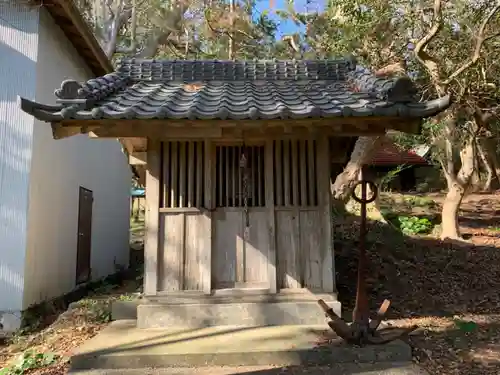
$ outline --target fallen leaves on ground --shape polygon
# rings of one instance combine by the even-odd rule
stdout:
[[[41,363],[43,368],[24,370],[24,374],[49,375],[66,374],[69,366],[68,361],[74,350],[96,334],[107,325],[111,316],[111,303],[118,298],[128,298],[142,289],[142,283],[141,266],[136,269],[131,269],[121,276],[113,277],[85,286],[82,295],[88,296],[78,302],[77,306],[65,311],[67,301],[61,304],[54,301],[47,303],[48,310],[42,309],[42,311],[50,311],[50,313],[38,313],[35,317],[33,326],[23,329],[31,333],[17,334],[0,345],[0,368],[11,367],[29,352],[32,365],[34,357],[39,359],[32,367],[36,367]],[[43,358],[38,358],[41,354]]]
[[[38,375],[53,375],[66,374],[68,369],[67,359],[71,356],[73,350],[89,339],[97,334],[106,324],[99,320],[100,310],[94,307],[79,307],[61,314],[53,324],[39,332],[24,336],[13,337],[12,340],[2,347],[0,345],[0,368],[6,367],[11,365],[28,349],[36,353],[53,353],[59,356],[59,360],[51,366],[44,368],[25,371],[25,374]]]
[[[495,195],[471,195],[462,204],[461,228],[470,240],[462,242],[443,242],[433,238],[421,236],[403,236],[392,226],[370,221],[367,245],[370,261],[369,283],[371,307],[374,311],[385,298],[390,299],[392,303],[389,314],[392,324],[399,326],[419,325],[420,329],[410,335],[409,340],[414,349],[414,359],[434,375],[499,375],[500,368],[500,229],[491,226],[500,211],[500,201]],[[335,227],[336,268],[338,283],[339,297],[346,309],[352,311],[354,303],[357,266],[357,251],[359,244],[359,217],[349,217],[344,220],[336,220]]]
[[[442,242],[430,237],[418,236],[412,237],[404,236],[389,225],[373,222],[369,224],[367,247],[371,264],[369,277],[371,309],[375,310],[386,297],[392,302],[388,318],[391,325],[404,327],[416,324],[420,328],[409,336],[409,341],[414,350],[414,360],[427,369],[431,375],[500,375],[500,224],[496,224],[500,210],[500,201],[495,195],[471,195],[463,202],[461,221],[463,231],[470,237],[468,242]],[[0,366],[4,365],[29,347],[37,352],[50,351],[65,357],[70,356],[73,350],[90,338],[106,325],[96,319],[95,310],[87,308],[77,308],[60,316],[51,326],[38,333],[23,338],[16,344],[0,346]],[[341,301],[347,310],[353,310],[357,264],[357,251],[359,243],[359,218],[353,216],[335,219],[335,240],[337,284]],[[28,374],[45,375],[58,375],[67,373],[67,362],[61,361],[47,368],[33,370]],[[439,206],[425,204],[424,211],[439,212]],[[441,197],[432,197],[439,203]]]

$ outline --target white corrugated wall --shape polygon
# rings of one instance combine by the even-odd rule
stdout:
[[[23,286],[25,278],[25,260],[28,204],[29,172],[32,156],[33,118],[19,110],[17,102],[17,94],[30,99],[35,99],[36,79],[36,68],[39,18],[37,9],[2,1],[0,5],[0,313],[0,323],[7,329],[16,322],[16,317],[4,312],[19,312],[23,306]]]
[[[25,288],[23,307],[66,293],[75,287],[78,205],[79,186],[92,190],[94,196],[92,234],[92,277],[96,279],[115,272],[115,263],[128,266],[129,214],[129,198],[131,175],[127,160],[118,141],[89,139],[85,134],[60,140],[53,140],[50,124],[35,121],[33,151],[29,198],[28,244],[25,271]],[[39,48],[36,81],[36,101],[48,104],[55,104],[54,91],[64,79],[74,79],[81,82],[91,77],[90,72],[60,29],[43,9],[40,15]]]

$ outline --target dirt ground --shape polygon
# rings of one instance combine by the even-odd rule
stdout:
[[[68,310],[68,306],[60,301],[48,302],[45,306],[41,306],[42,313],[30,319],[31,324],[12,337],[0,339],[0,375],[28,374],[45,375],[54,375],[67,374],[69,367],[68,361],[73,350],[95,335],[110,322],[110,303],[116,299],[130,299],[142,291],[142,276],[141,267],[139,263],[136,270],[132,270],[122,277],[102,282],[88,288],[86,297],[79,301],[80,307]],[[131,221],[131,231],[130,246],[136,252],[142,252],[144,228],[144,219],[142,214],[139,221]]]
[[[432,235],[422,236],[403,236],[390,226],[374,222],[370,224],[369,241],[371,302],[374,311],[385,298],[392,301],[389,317],[392,325],[407,326],[415,324],[421,327],[408,339],[414,350],[414,361],[427,369],[431,374],[462,375],[476,375],[500,374],[500,274],[500,192],[493,194],[476,194],[466,197],[461,208],[460,225],[467,242],[454,243],[437,241]],[[357,239],[357,217],[337,221],[336,236],[336,261],[339,295],[344,307],[353,309],[355,290]],[[423,196],[405,196],[390,194],[382,198],[383,206],[391,206],[392,210],[407,215],[419,215],[438,218],[443,196],[438,194]]]
[[[371,221],[368,236],[368,249],[371,265],[369,278],[371,303],[374,311],[385,298],[392,300],[388,323],[399,326],[416,324],[420,327],[408,339],[414,350],[414,361],[427,369],[431,375],[500,375],[500,192],[493,194],[476,194],[467,196],[462,206],[460,223],[467,242],[454,243],[437,241],[435,234],[408,236],[404,235],[393,226]],[[92,298],[82,307],[61,315],[62,311],[53,311],[55,323],[22,335],[18,335],[0,345],[0,366],[11,362],[29,348],[39,361],[47,361],[48,366],[33,364],[31,360],[24,360],[25,368],[22,372],[0,372],[0,374],[65,374],[67,370],[67,359],[75,348],[94,335],[107,324],[107,305],[109,297],[122,298],[128,292],[136,289],[140,280],[131,280],[119,285],[108,285],[99,294],[100,303],[96,304]],[[335,219],[336,273],[340,299],[347,312],[354,306],[359,219],[356,215]],[[439,194],[427,195],[413,195],[383,194],[381,207],[388,207],[399,215],[425,216],[437,220],[443,196]],[[133,226],[133,243],[140,242],[140,224]],[[283,368],[281,373],[301,373],[295,368]],[[51,353],[48,357],[41,353]]]

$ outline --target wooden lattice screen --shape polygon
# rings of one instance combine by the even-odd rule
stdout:
[[[167,208],[204,208],[204,202],[205,157],[205,144],[201,141],[176,141],[176,142],[163,142],[163,161],[162,166],[163,194],[162,207]]]
[[[276,206],[283,206],[287,207],[292,206],[309,207],[318,205],[317,179],[317,171],[316,160],[317,149],[315,140],[285,140],[274,142],[273,146],[274,162],[274,184],[275,188],[274,195],[274,201]]]
[[[264,193],[265,189],[264,178],[264,146],[216,146],[216,207],[244,207],[244,170],[240,165],[241,157],[244,149],[247,160],[246,172],[248,177],[248,194],[247,203],[248,207],[261,207],[265,206]]]
[[[274,192],[274,201],[276,206],[287,207],[313,207],[318,205],[316,154],[316,140],[283,140],[273,142]],[[205,207],[204,196],[204,182],[206,174],[205,167],[205,146],[203,141],[175,141],[163,143],[162,175],[163,187],[162,208],[201,208]],[[247,155],[248,197],[247,203],[249,207],[265,207],[264,156],[264,145],[253,145],[252,146],[216,146],[215,181],[215,199],[217,207],[243,207],[243,170],[240,166],[240,160],[244,147]]]

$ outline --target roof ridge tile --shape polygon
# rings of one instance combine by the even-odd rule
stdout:
[[[63,81],[60,88],[55,90],[54,95],[58,98],[56,102],[63,104],[70,104],[85,103],[90,100],[95,101],[101,100],[118,91],[126,88],[130,81],[129,77],[113,72],[100,77],[90,79],[84,83],[80,83],[75,80],[69,79]]]
[[[348,72],[355,68],[355,60],[351,58],[337,59],[313,60],[234,60],[229,61],[219,60],[167,60],[124,58],[117,63],[117,72],[134,80],[167,81],[227,81],[250,80],[322,80],[345,80]]]

